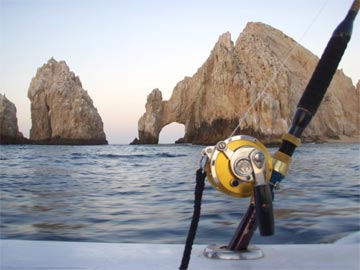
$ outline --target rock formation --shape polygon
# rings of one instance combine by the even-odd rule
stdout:
[[[64,61],[57,61],[52,58],[38,70],[36,75],[32,80],[28,92],[28,97],[31,102],[31,109],[32,127],[30,131],[30,138],[33,143],[46,144],[107,144],[106,137],[103,128],[103,123],[101,118],[93,104],[92,100],[88,94],[83,88],[79,78],[71,71]]]
[[[28,143],[28,141],[19,130],[18,125],[16,113],[16,108],[14,104],[5,97],[5,95],[0,94],[0,144],[23,144]]]
[[[213,144],[228,137],[239,123],[239,118],[243,117],[251,104],[258,100],[242,122],[238,133],[254,136],[266,143],[279,143],[281,136],[288,130],[296,106],[307,84],[318,61],[316,56],[280,31],[261,23],[249,23],[234,44],[229,33],[222,34],[207,60],[192,77],[186,77],[175,86],[171,98],[167,101],[163,101],[161,91],[156,89],[151,92],[147,98],[145,114],[139,119],[138,126],[139,138],[132,143],[158,143],[159,135],[163,127],[173,122],[185,124],[185,134],[183,141],[187,143],[202,144]],[[340,135],[352,136],[359,134],[359,83],[355,89],[350,78],[346,77],[342,71],[338,70],[335,75],[321,106],[318,112],[303,135],[305,140],[315,140],[321,138],[335,138]]]

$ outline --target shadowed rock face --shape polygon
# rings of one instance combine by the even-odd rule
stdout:
[[[227,138],[238,124],[238,119],[244,116],[249,106],[261,97],[242,122],[238,133],[256,136],[265,143],[278,143],[282,135],[287,132],[296,106],[306,86],[319,59],[309,51],[281,32],[267,25],[260,23],[249,23],[234,44],[229,33],[222,34],[214,47],[209,57],[192,77],[186,77],[175,86],[171,98],[167,101],[163,101],[160,89],[153,90],[147,98],[146,111],[139,120],[138,125],[139,138],[132,143],[143,143],[156,144],[163,126],[175,122],[185,125],[185,135],[182,142],[198,144],[213,144],[220,140]],[[321,138],[332,138],[342,135],[353,136],[359,133],[359,83],[354,87],[350,78],[346,77],[340,69],[335,75],[321,106],[318,112],[303,135],[304,139],[309,141]],[[297,46],[284,65],[282,64],[295,46]]]
[[[71,71],[64,61],[57,62],[56,60],[50,59],[47,64],[38,69],[36,76],[32,80],[28,92],[28,97],[31,102],[31,109],[32,127],[30,131],[30,138],[33,143],[44,144],[107,144],[106,137],[103,128],[103,122],[88,93],[83,89],[79,78]]]
[[[19,130],[18,125],[16,113],[17,111],[15,105],[9,100],[4,95],[0,94],[0,144],[23,144],[28,143],[28,141]]]

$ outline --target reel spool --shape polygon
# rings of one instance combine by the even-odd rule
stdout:
[[[205,170],[209,181],[213,187],[222,192],[231,196],[240,198],[251,197],[251,204],[255,204],[256,213],[259,223],[260,234],[265,236],[274,234],[274,221],[272,205],[272,196],[269,184],[272,172],[272,159],[270,154],[266,147],[259,141],[251,136],[240,135],[231,137],[223,141],[218,142],[215,146],[206,147],[201,153],[208,158],[205,165]]]

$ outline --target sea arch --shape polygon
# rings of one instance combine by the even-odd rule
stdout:
[[[185,135],[185,125],[181,123],[175,122],[171,122],[171,123],[164,125],[161,129],[159,133],[159,144],[166,144],[179,143],[183,142],[183,139]]]

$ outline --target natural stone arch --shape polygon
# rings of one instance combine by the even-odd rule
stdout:
[[[185,125],[177,122],[172,122],[168,124],[161,128],[159,135],[159,144],[168,143],[182,143],[185,133]]]
[[[228,137],[239,123],[239,118],[246,117],[237,130],[237,133],[253,136],[267,144],[276,144],[281,142],[281,137],[288,129],[299,99],[319,59],[309,51],[300,46],[288,60],[285,66],[281,65],[289,51],[296,46],[296,42],[282,32],[262,23],[249,23],[234,44],[231,39],[230,33],[226,33],[220,36],[208,58],[192,77],[186,77],[176,85],[169,100],[163,100],[160,89],[155,89],[147,96],[146,110],[138,123],[138,137],[132,143],[137,144],[158,144],[160,130],[166,125],[173,122],[183,123],[185,127],[184,143],[212,145]],[[359,90],[359,82],[355,88],[351,80],[338,69],[329,87],[328,93],[332,98],[327,100],[328,106],[320,106],[319,111],[303,134],[303,139],[307,141],[315,141],[321,138],[329,138],[339,135],[357,136],[359,128]],[[277,74],[276,80],[272,81],[275,70],[279,70]],[[248,111],[252,103],[256,102],[254,107]],[[261,90],[267,89],[265,95]]]

